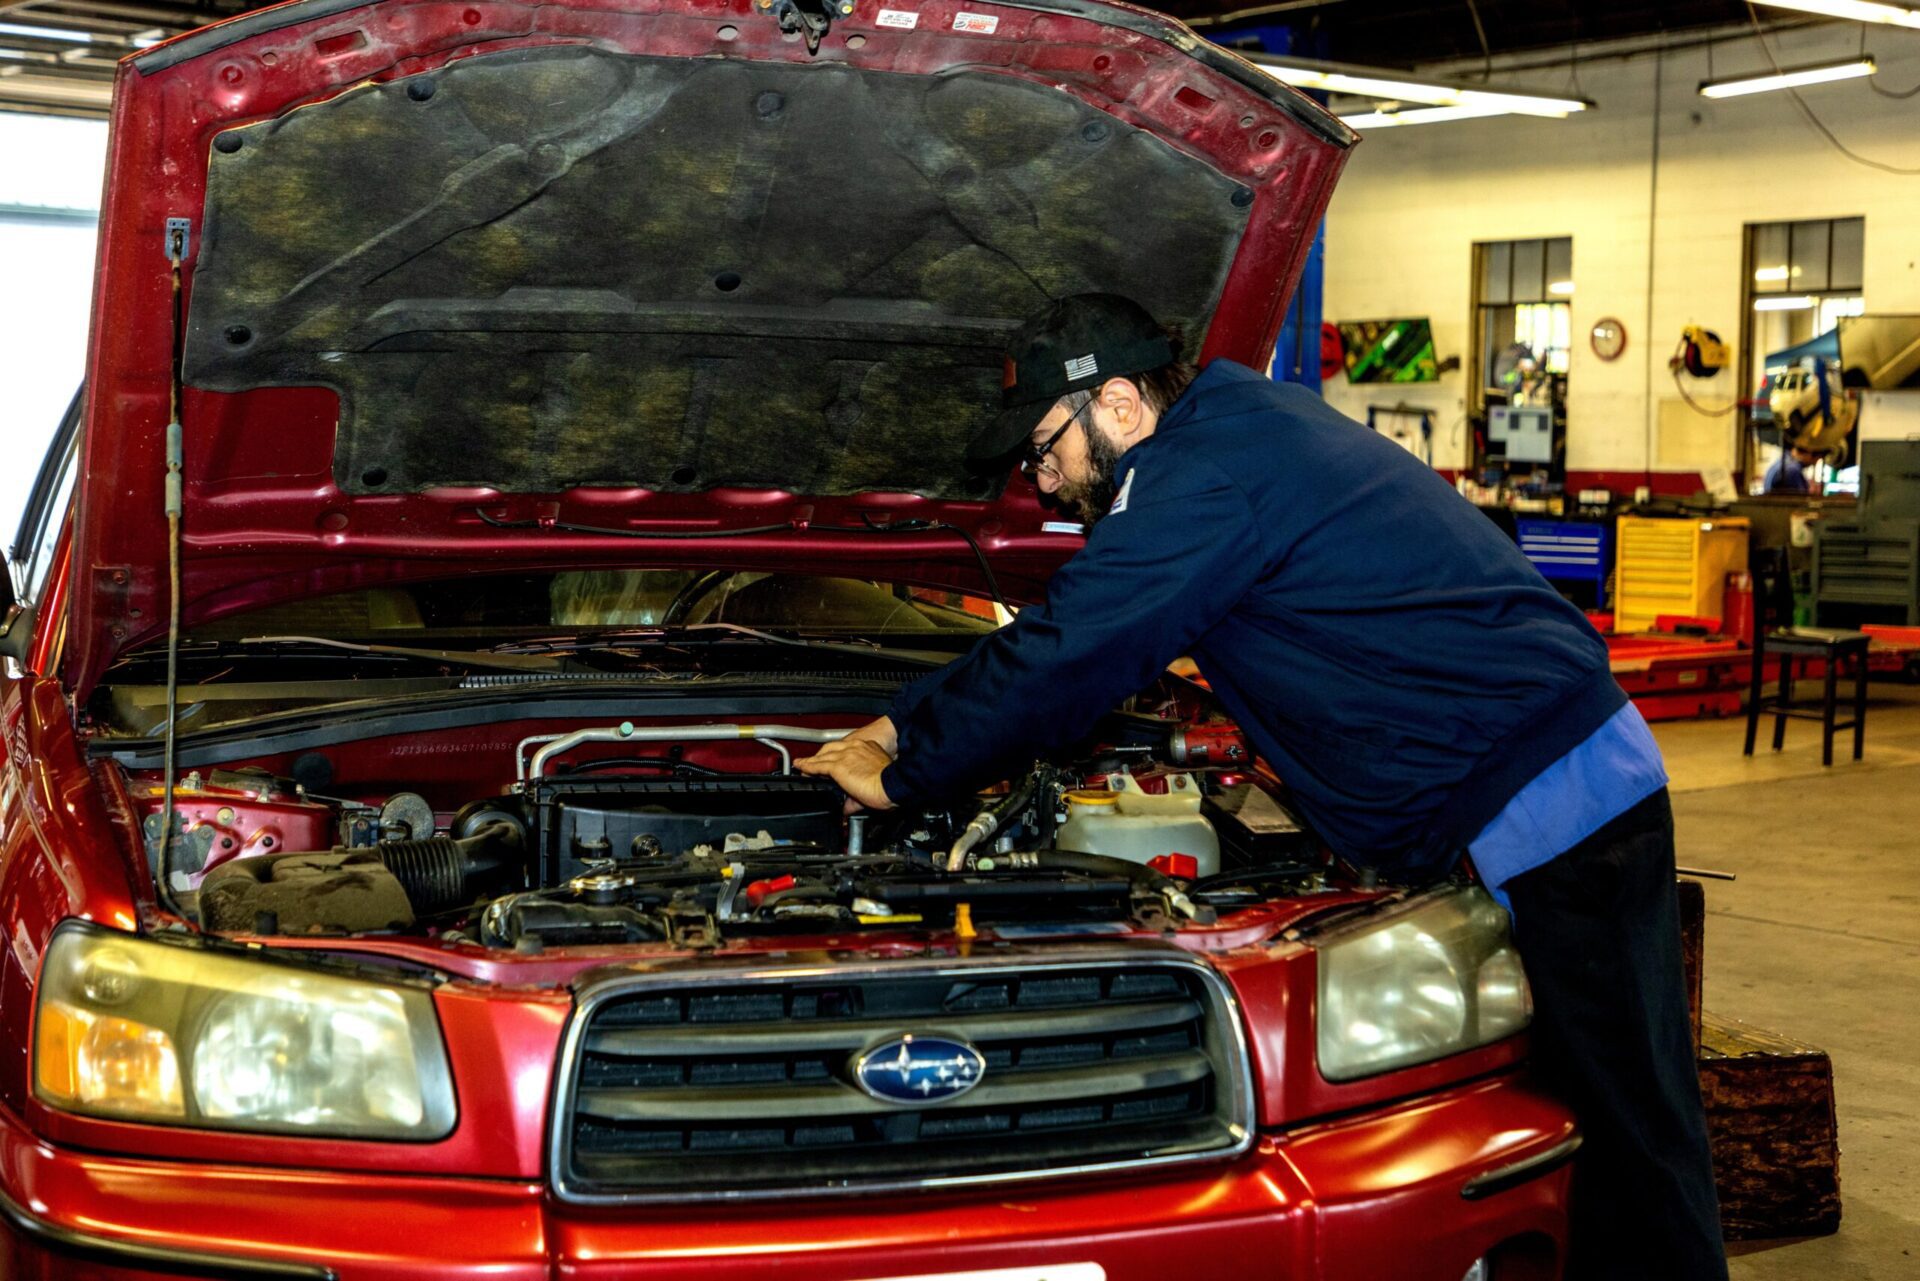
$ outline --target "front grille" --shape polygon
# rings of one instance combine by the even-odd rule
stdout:
[[[653,974],[610,979],[584,991],[563,1052],[552,1152],[556,1192],[570,1201],[616,1201],[815,1194],[1020,1178],[1229,1155],[1245,1149],[1252,1132],[1246,1055],[1232,998],[1213,970],[1173,949],[1079,949],[1045,960],[992,959],[779,971]],[[908,1035],[966,1042],[985,1060],[979,1085],[947,1101],[906,1105],[874,1098],[853,1082],[853,1062],[865,1051]]]

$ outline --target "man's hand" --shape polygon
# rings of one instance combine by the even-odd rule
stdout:
[[[892,759],[898,757],[898,730],[890,718],[884,716],[851,732],[840,742],[867,741],[876,744]]]
[[[890,719],[883,718],[852,732],[844,739],[824,745],[815,755],[795,762],[802,774],[830,777],[849,797],[849,813],[856,808],[883,810],[894,808],[881,783],[881,773],[893,760],[897,745],[897,733]]]

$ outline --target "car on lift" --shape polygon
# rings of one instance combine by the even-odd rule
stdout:
[[[1352,135],[1316,104],[1166,18],[1111,3],[298,0],[195,32],[127,59],[116,80],[87,380],[40,475],[5,584],[0,934],[0,1227],[12,1276],[303,1278],[877,1278],[1134,1281],[1203,1266],[1219,1277],[1516,1279],[1559,1275],[1574,1120],[1526,1075],[1527,988],[1500,909],[1475,886],[1365,883],[1324,853],[1201,685],[1169,672],[1072,747],[1010,764],[1003,785],[901,813],[847,815],[832,785],[793,773],[793,756],[845,734],[1012,615],[1083,542],[1023,477],[969,469],[965,438],[998,401],[1007,334],[1051,296],[1124,291],[1179,328],[1203,359],[1267,354]]]

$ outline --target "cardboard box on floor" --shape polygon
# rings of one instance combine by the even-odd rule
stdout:
[[[1710,1133],[1724,1236],[1730,1241],[1827,1234],[1837,1231],[1841,1218],[1837,1135],[1831,1062],[1824,1051],[1701,1009],[1704,956],[1704,888],[1700,881],[1681,878],[1678,883],[1683,955],[1703,1099]]]

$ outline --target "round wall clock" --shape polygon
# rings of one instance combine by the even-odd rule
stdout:
[[[1595,322],[1590,332],[1590,341],[1593,352],[1603,360],[1610,361],[1617,359],[1625,350],[1627,343],[1627,334],[1623,323],[1617,319],[1608,317]]]

